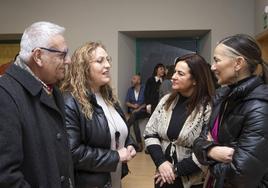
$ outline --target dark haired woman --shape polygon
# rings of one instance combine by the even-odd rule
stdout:
[[[155,182],[156,187],[173,188],[201,188],[204,178],[204,173],[205,169],[198,162],[192,151],[192,146],[194,141],[199,135],[201,131],[202,125],[208,121],[211,111],[211,99],[214,92],[214,87],[211,73],[205,60],[200,56],[196,54],[188,54],[176,59],[175,66],[175,71],[172,77],[172,93],[166,95],[161,99],[154,112],[150,118],[146,126],[144,136],[147,149],[156,166],[157,170],[155,176],[156,181]]]
[[[159,101],[159,89],[162,82],[164,78],[165,74],[165,67],[162,63],[158,63],[154,68],[153,72],[152,77],[148,78],[148,80],[146,81],[144,94],[146,106],[147,113],[152,114],[156,107]]]

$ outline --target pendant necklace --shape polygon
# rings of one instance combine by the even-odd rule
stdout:
[[[120,133],[117,129],[114,118],[113,117],[108,105],[107,104],[107,108],[109,112],[110,116],[112,120],[111,122],[110,118],[107,118],[110,123],[114,129],[115,131],[115,148],[118,149],[119,147],[119,143]]]

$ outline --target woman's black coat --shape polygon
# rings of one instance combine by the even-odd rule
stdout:
[[[219,179],[224,178],[224,187],[241,188],[245,188],[268,187],[268,86],[263,84],[263,81],[258,77],[252,77],[238,85],[231,90],[227,87],[220,88],[215,98],[210,122],[209,126],[204,127],[200,137],[194,142],[194,151],[200,163],[206,165],[210,165],[211,172]],[[235,149],[232,162],[227,164],[221,163],[213,160],[207,157],[207,153],[208,149],[216,145],[225,146],[229,146]],[[206,136],[208,132],[212,129],[215,120],[220,110],[223,101],[228,101],[228,104],[219,127],[218,137],[219,143],[207,141]]]
[[[81,111],[81,108],[78,102],[69,92],[64,95],[65,101],[66,122],[67,128],[67,132],[69,136],[69,140],[74,163],[75,173],[75,180],[77,188],[81,188],[88,187],[87,185],[99,187],[104,187],[105,183],[110,182],[110,172],[115,171],[119,160],[119,156],[118,152],[110,149],[111,139],[108,123],[103,110],[97,103],[95,96],[92,94],[88,94],[88,98],[93,107],[93,114],[91,120],[86,119],[84,115]],[[114,107],[124,120],[125,120],[123,112],[117,103]],[[131,144],[134,145],[132,141],[128,136],[125,144],[126,146]],[[123,171],[127,167],[125,163],[123,163]],[[124,171],[121,175],[126,175]]]
[[[146,105],[151,105],[151,114],[154,111],[159,101],[159,89],[161,84],[160,79],[157,83],[154,76],[152,77],[150,77],[146,82],[144,94],[145,100]]]

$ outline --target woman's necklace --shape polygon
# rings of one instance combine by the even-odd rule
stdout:
[[[101,94],[99,93],[95,93],[97,101],[99,104],[103,109],[105,113],[106,118],[108,122],[108,125],[110,129],[111,134],[112,133],[111,128],[113,128],[115,132],[114,134],[116,135],[114,135],[115,141],[115,148],[118,149],[119,147],[119,143],[120,133],[117,128],[113,115],[109,108],[113,108],[113,106],[106,103],[103,98]],[[112,138],[112,135],[111,136]]]
[[[119,147],[119,143],[120,133],[117,129],[117,127],[115,123],[115,121],[111,112],[108,105],[107,104],[107,108],[110,116],[111,118],[112,119],[108,118],[107,118],[110,123],[114,129],[115,131],[115,148],[118,149]]]

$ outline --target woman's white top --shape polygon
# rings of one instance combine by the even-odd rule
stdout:
[[[116,131],[120,132],[119,142],[119,146],[117,150],[124,147],[125,143],[128,133],[127,124],[126,126],[125,122],[120,115],[115,109],[112,105],[106,103],[100,93],[95,93],[96,97],[97,103],[101,106],[108,121],[108,124],[111,136],[111,148],[112,150],[116,150],[115,133]],[[121,186],[121,172],[122,164],[120,161],[117,166],[117,168],[115,172],[111,172],[111,176],[112,186],[114,188],[120,188]]]

